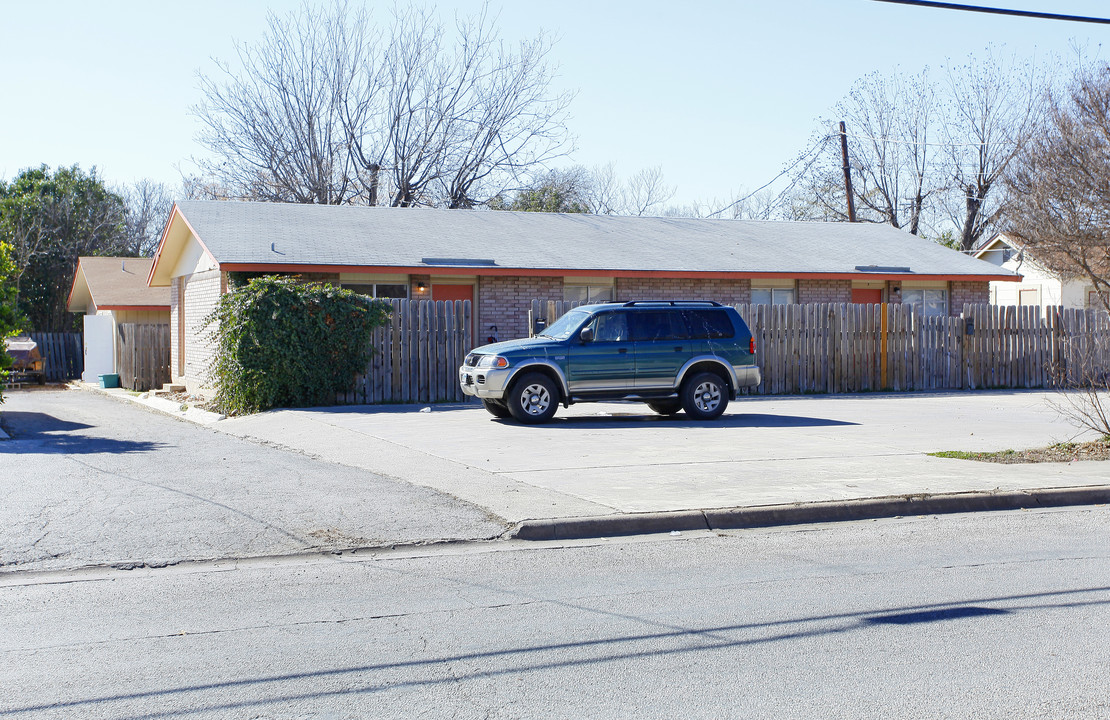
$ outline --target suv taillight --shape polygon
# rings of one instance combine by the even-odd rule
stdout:
[[[755,341],[754,337],[750,337],[749,344],[749,353],[753,355],[756,354],[756,345]]]

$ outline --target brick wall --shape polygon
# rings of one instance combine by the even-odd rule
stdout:
[[[616,300],[713,300],[724,304],[749,303],[751,298],[751,284],[749,280],[677,278],[650,277],[652,278],[616,278]]]
[[[990,299],[989,288],[989,281],[953,281],[949,283],[950,289],[949,316],[958,317],[962,312],[964,304],[970,303],[972,304],[989,303]]]
[[[410,275],[409,281],[410,285],[409,290],[409,298],[415,300],[425,300],[431,298],[430,288],[431,288],[431,275]],[[423,293],[418,290],[418,284],[423,284],[425,289]]]
[[[171,379],[176,383],[179,379],[179,359],[180,349],[179,345],[180,329],[180,309],[179,305],[181,278],[176,277],[171,279],[170,306],[170,331],[171,339],[170,357]]]
[[[559,277],[483,276],[478,279],[479,316],[476,330],[476,344],[483,344],[490,333],[489,327],[496,324],[498,340],[504,340],[528,336],[527,315],[531,300],[563,300],[563,279]]]
[[[214,344],[209,338],[212,328],[203,326],[205,319],[215,308],[221,293],[222,281],[221,271],[213,270],[194,274],[185,277],[184,320],[185,342],[185,369],[183,381],[191,392],[207,386],[207,375],[214,358]],[[171,328],[172,342],[176,345],[177,335],[176,325]],[[172,362],[176,363],[176,354],[172,353],[173,358]],[[175,310],[171,304],[171,314]]]
[[[819,303],[851,303],[851,280],[830,280],[800,279],[797,284],[797,300],[798,304]]]
[[[886,302],[892,304],[900,304],[902,301],[901,286],[901,281],[887,281],[886,286]],[[895,288],[897,288],[899,292],[894,292]]]

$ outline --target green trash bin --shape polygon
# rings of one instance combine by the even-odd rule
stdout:
[[[112,388],[120,388],[120,378],[118,374],[103,374],[98,376],[99,378],[100,387],[105,389]]]

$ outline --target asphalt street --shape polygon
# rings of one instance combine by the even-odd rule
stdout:
[[[0,715],[12,718],[584,718],[964,718],[1105,720],[1110,714],[1110,508],[1104,507],[897,519],[826,525],[552,544],[501,541],[312,557],[189,564],[157,569],[0,574]]]
[[[340,465],[237,438],[100,395],[78,391],[31,390],[7,393],[0,420],[12,439],[0,442],[0,572],[68,568],[107,563],[163,565],[191,559],[268,556],[310,550],[498,536],[506,525],[481,508],[448,495],[357,468]]]

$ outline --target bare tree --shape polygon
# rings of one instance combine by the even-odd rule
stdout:
[[[857,81],[847,96],[838,103],[834,111],[847,127],[847,144],[857,221],[889,224],[916,234],[932,222],[934,200],[944,182],[931,139],[937,125],[937,102],[935,90],[926,70],[917,75],[873,73]],[[791,192],[791,201],[784,210],[785,215],[794,219],[848,220],[839,123],[824,121],[830,130],[814,144],[820,149],[816,162],[802,164],[794,176],[801,192]]]
[[[840,108],[852,135],[849,144],[855,195],[857,206],[868,210],[883,222],[919,235],[923,218],[931,215],[931,208],[926,205],[939,190],[936,163],[929,137],[936,124],[936,96],[926,70],[916,77],[897,73],[887,77],[875,73],[860,81]]]
[[[966,64],[948,67],[946,75],[949,94],[946,111],[950,119],[943,127],[949,157],[948,171],[951,182],[946,197],[946,209],[953,224],[960,229],[959,249],[966,251],[974,249],[987,230],[996,225],[1004,210],[1000,184],[1011,162],[1037,133],[1044,91],[1040,73],[1035,66],[1000,57],[990,49],[982,60],[971,55]]]
[[[357,200],[347,136],[347,104],[352,102],[354,63],[361,53],[371,51],[365,33],[367,19],[362,12],[350,13],[345,3],[337,2],[330,11],[314,10],[307,5],[284,18],[272,13],[268,17],[268,31],[258,45],[241,44],[237,50],[241,70],[215,60],[218,71],[215,78],[199,74],[200,87],[206,99],[192,110],[205,128],[198,138],[215,156],[197,161],[205,174],[240,197],[265,201],[334,204],[348,203]]]
[[[1066,277],[1083,277],[1091,282],[1103,307],[1110,313],[1110,64],[1081,70],[1066,91],[1049,100],[1047,128],[1023,147],[1006,182],[1008,207],[1007,232],[1033,250],[1038,261]]]
[[[399,207],[433,205],[460,208],[483,204],[570,149],[571,143],[564,124],[571,94],[552,93],[553,69],[545,62],[552,42],[543,35],[511,49],[499,40],[494,18],[484,9],[472,17],[458,19],[450,32],[429,9],[395,7],[385,38],[366,13],[339,0],[327,9],[307,5],[285,17],[270,14],[268,33],[257,46],[240,45],[241,72],[219,63],[219,81],[200,76],[206,101],[193,110],[207,129],[199,138],[216,159],[200,162],[206,185],[229,189],[233,196],[289,202],[386,204]]]
[[[136,256],[147,257],[152,256],[157,248],[162,230],[173,204],[171,192],[165,184],[144,179],[116,192],[123,197],[126,207],[124,226],[126,241],[124,251],[127,256]]]
[[[654,211],[661,211],[665,203],[671,199],[676,193],[676,187],[665,185],[661,165],[643,169],[631,176],[625,185],[622,195],[622,204],[623,214],[638,216],[649,214]]]

